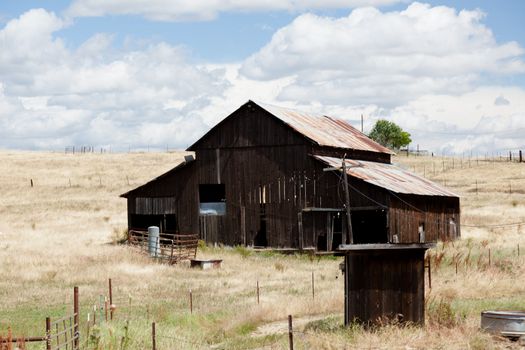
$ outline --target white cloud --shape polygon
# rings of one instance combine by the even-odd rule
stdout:
[[[304,1],[290,0],[202,0],[198,1],[176,0],[114,0],[110,1],[102,0],[75,0],[67,10],[66,15],[73,17],[114,15],[140,15],[151,20],[166,21],[210,20],[225,12],[281,11],[302,11],[311,9],[344,8],[352,8],[362,6],[377,6],[388,5],[406,1],[404,0],[308,0]]]
[[[113,35],[105,33],[95,34],[76,49],[69,49],[59,37],[58,31],[72,24],[45,10],[30,10],[0,29],[0,64],[0,147],[58,149],[70,145],[110,146],[114,149],[184,147],[192,143],[213,125],[250,99],[331,115],[349,120],[358,128],[360,115],[365,115],[365,133],[378,118],[389,118],[412,133],[415,145],[438,152],[490,152],[495,149],[525,147],[521,135],[525,130],[525,90],[520,87],[499,86],[495,83],[483,86],[493,76],[524,72],[523,49],[515,43],[497,43],[489,29],[482,22],[483,14],[478,11],[455,11],[451,8],[413,4],[404,11],[384,13],[370,8],[354,10],[348,17],[337,19],[308,15],[299,16],[294,22],[278,31],[267,45],[244,62],[228,64],[193,64],[184,48],[162,43],[134,44],[132,49],[117,49],[113,44]]]
[[[112,35],[100,33],[93,36],[75,50],[67,49],[55,32],[65,27],[65,22],[52,13],[40,9],[29,11],[18,18],[10,21],[0,31],[0,47],[7,49],[0,52],[0,147],[33,148],[53,148],[82,143],[101,145],[110,144],[143,147],[147,144],[166,145],[182,147],[206,129],[200,110],[209,105],[212,99],[220,97],[229,84],[224,77],[225,70],[200,66],[188,62],[184,49],[163,43],[152,44],[130,51],[117,51],[111,48]],[[179,101],[177,108],[169,107],[170,101]]]
[[[398,12],[382,12],[374,8],[360,8],[352,11],[347,18],[331,18],[308,14],[297,17],[292,23],[277,31],[269,43],[245,61],[241,70],[243,74],[252,79],[273,79],[277,77],[294,76],[294,82],[283,89],[280,95],[281,100],[314,101],[335,104],[376,104],[394,106],[425,94],[458,93],[466,92],[473,87],[480,77],[525,72],[525,64],[522,58],[524,51],[516,42],[498,44],[489,28],[482,23],[483,13],[478,10],[457,12],[445,6],[435,7],[426,4],[414,3],[405,10]]]

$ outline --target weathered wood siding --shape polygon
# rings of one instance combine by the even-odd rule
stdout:
[[[345,325],[355,321],[367,323],[375,323],[379,321],[394,320],[401,314],[403,320],[419,324],[424,324],[424,249],[396,250],[360,251],[354,251],[345,255],[345,295]]]
[[[430,242],[454,240],[460,237],[460,217],[459,198],[447,197],[438,197],[407,195],[397,195],[392,197],[389,213],[390,225],[390,238],[397,233],[400,243],[415,243],[420,241],[418,229],[420,224],[424,222],[425,241]]]
[[[128,193],[128,214],[176,214],[179,231],[187,233],[200,233],[207,241],[233,245],[242,244],[251,245],[263,223],[266,227],[268,247],[317,247],[317,236],[327,231],[326,214],[303,214],[303,238],[299,237],[298,214],[306,207],[343,208],[344,195],[340,172],[323,172],[324,164],[310,156],[315,153],[333,156],[351,155],[355,159],[374,160],[380,162],[389,162],[389,155],[371,152],[347,150],[318,146],[302,135],[292,130],[262,108],[244,106],[222,122],[190,149],[196,152],[196,160],[179,166],[151,182]],[[400,242],[413,242],[417,234],[418,216],[385,190],[355,178],[349,177],[351,207],[361,207],[382,205],[390,209],[388,215],[388,231],[390,239],[397,233],[400,237]],[[221,216],[205,217],[199,215],[199,184],[225,184],[226,214]],[[443,220],[450,215],[450,210],[456,210],[455,215],[459,235],[459,200],[452,202],[446,198],[427,198],[422,202],[417,201],[416,206]],[[434,240],[439,236],[440,228],[428,225],[427,241]],[[418,196],[405,196],[408,202]],[[346,228],[345,217],[341,225]]]

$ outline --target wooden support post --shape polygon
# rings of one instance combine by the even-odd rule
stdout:
[[[152,322],[152,328],[151,332],[152,338],[152,350],[156,350],[156,327],[155,322]]]
[[[431,261],[429,258],[428,265],[428,275],[429,289],[433,288],[432,287],[432,283],[431,270]]]
[[[77,350],[79,347],[80,342],[79,341],[80,336],[79,331],[79,311],[80,313],[79,306],[79,290],[78,286],[75,286],[74,289],[74,336],[73,349]]]
[[[256,287],[257,303],[259,306],[260,302],[260,295],[259,282],[257,279]]]
[[[50,317],[46,317],[46,350],[51,350],[51,321]]]
[[[246,228],[246,223],[245,206],[241,206],[240,209],[240,218],[241,228],[240,226],[241,231],[241,235],[243,239],[243,243],[245,247],[248,243],[247,241]]]
[[[351,217],[350,205],[350,201],[348,185],[348,179],[346,169],[346,164],[345,157],[343,157],[342,166],[344,182],[345,197],[345,201],[347,221],[347,225],[348,229],[347,233],[348,235],[348,240],[345,236],[343,232],[342,243],[344,244],[348,244],[346,243],[352,244],[354,243],[353,236]]]
[[[114,307],[113,303],[112,292],[112,280],[110,277],[108,281],[109,287],[109,294],[110,312],[110,319],[113,320]]]
[[[288,315],[288,326],[289,344],[289,349],[292,350],[294,349],[293,340],[293,328],[292,319],[292,315]]]
[[[303,248],[304,239],[303,234],[303,224],[302,215],[302,211],[299,211],[297,215],[298,215],[298,225],[299,243],[299,249],[302,250]]]

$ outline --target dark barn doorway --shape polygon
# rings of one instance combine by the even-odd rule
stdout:
[[[130,225],[132,229],[140,231],[147,231],[149,226],[158,226],[161,232],[168,232],[172,233],[177,232],[177,222],[175,214],[149,215],[135,214],[131,214],[130,219]]]
[[[260,207],[260,222],[259,229],[256,234],[254,238],[254,247],[268,247],[267,230],[266,204],[261,204]]]
[[[353,236],[354,236],[354,243],[358,244],[377,243],[388,243],[387,220],[387,213],[385,209],[376,209],[374,210],[356,210],[351,212]]]

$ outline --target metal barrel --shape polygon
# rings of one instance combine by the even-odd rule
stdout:
[[[151,257],[156,257],[161,254],[160,253],[160,238],[159,240],[160,231],[159,227],[155,226],[152,226],[148,227],[148,251]]]

